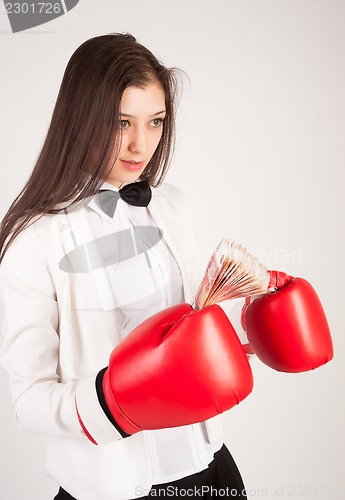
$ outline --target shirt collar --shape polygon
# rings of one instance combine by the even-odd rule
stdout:
[[[104,181],[101,185],[99,189],[100,190],[112,190],[118,192],[120,188],[106,181]],[[125,183],[120,187],[122,187],[129,183]]]

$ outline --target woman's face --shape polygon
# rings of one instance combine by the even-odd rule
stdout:
[[[139,178],[152,157],[157,147],[162,135],[163,129],[163,121],[166,113],[165,106],[165,94],[161,86],[157,83],[151,83],[143,88],[131,86],[125,89],[122,96],[120,107],[121,144],[119,153],[106,180],[114,185],[118,187],[123,183],[133,182]]]

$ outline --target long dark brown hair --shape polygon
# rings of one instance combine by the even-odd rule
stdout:
[[[120,104],[123,92],[129,86],[143,87],[152,82],[158,82],[165,92],[166,108],[162,137],[154,154],[140,178],[156,187],[162,180],[169,166],[175,142],[175,113],[177,89],[177,72],[175,68],[166,68],[152,53],[129,34],[113,33],[92,38],[83,43],[74,53],[68,63],[63,78],[45,141],[35,166],[25,186],[13,202],[1,223],[0,230],[0,262],[9,246],[20,232],[38,216],[59,211],[58,205],[62,203],[77,202],[94,195],[111,168],[110,159],[114,157],[114,145],[120,146],[118,139],[121,133],[119,122]]]

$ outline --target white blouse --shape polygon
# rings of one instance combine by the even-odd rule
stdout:
[[[152,485],[177,479],[205,469],[223,442],[221,414],[200,424],[153,431],[143,431],[124,439],[106,417],[98,402],[95,386],[95,375],[107,365],[112,350],[134,327],[159,310],[185,300],[191,301],[198,285],[204,265],[191,231],[187,204],[182,193],[172,185],[165,184],[153,190],[152,200],[148,208],[132,207],[119,199],[114,217],[110,218],[100,209],[98,194],[77,212],[44,216],[25,229],[12,244],[0,265],[0,301],[1,361],[8,373],[15,416],[21,429],[47,436],[46,473],[74,497],[83,500],[129,500]],[[100,446],[96,446],[85,437],[78,421],[75,409],[76,401],[86,427]],[[117,190],[113,186],[105,184],[104,188]]]

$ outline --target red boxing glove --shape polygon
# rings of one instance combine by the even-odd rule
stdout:
[[[312,370],[330,361],[333,357],[333,347],[329,328],[325,314],[320,301],[314,289],[309,282],[301,278],[294,278],[284,273],[276,271],[270,271],[271,277],[268,288],[274,287],[278,290],[273,293],[269,293],[244,306],[243,315],[243,323],[245,327],[249,342],[255,354],[267,365],[276,370],[286,372],[300,372]]]
[[[124,435],[130,435],[142,430],[156,429],[180,426],[203,421],[227,410],[240,402],[252,391],[253,381],[251,369],[241,344],[230,322],[222,309],[217,304],[195,312],[189,304],[180,304],[162,311],[146,320],[131,332],[112,352],[108,368],[99,373],[96,384],[99,402],[111,422]]]

